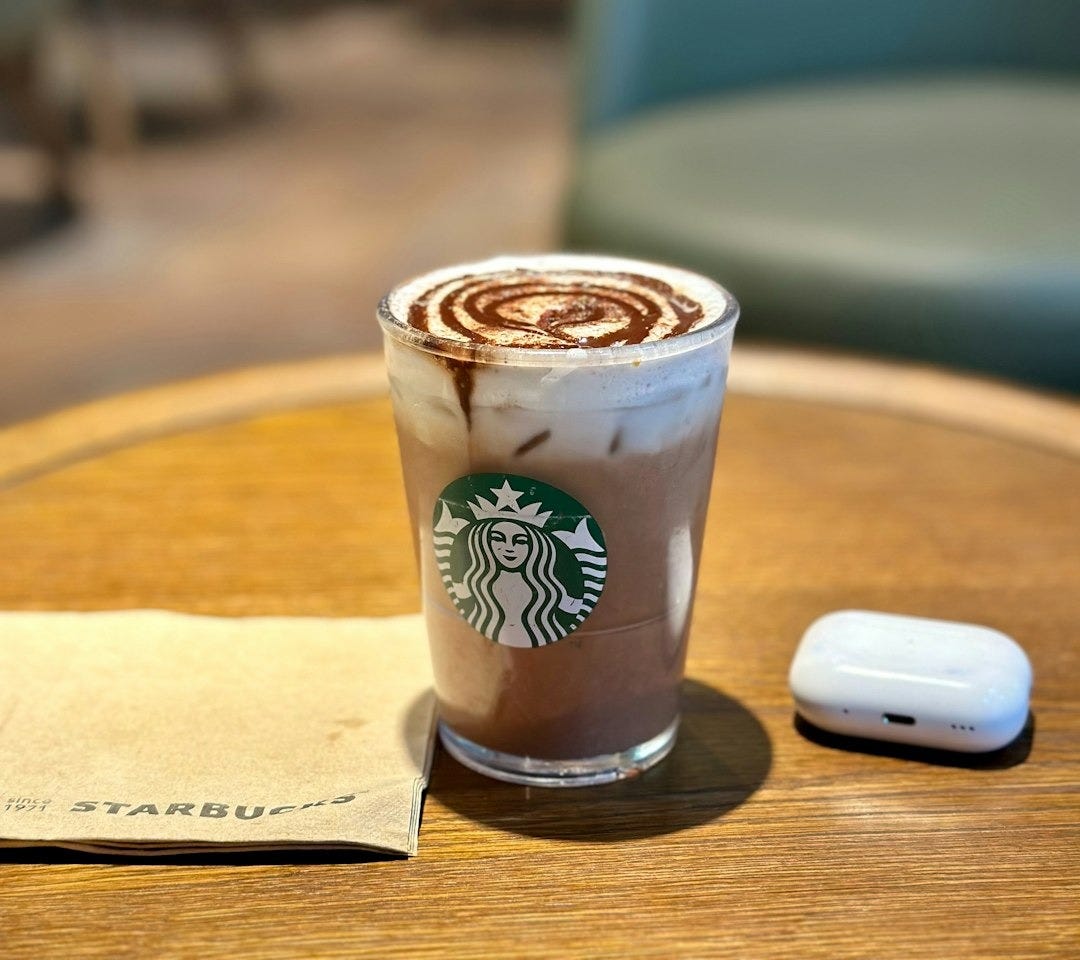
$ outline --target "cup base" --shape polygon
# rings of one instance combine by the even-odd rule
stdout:
[[[679,722],[677,718],[658,735],[642,743],[620,752],[585,758],[561,760],[542,759],[505,753],[484,747],[459,735],[441,720],[438,726],[441,741],[449,753],[464,766],[489,777],[521,785],[549,787],[578,787],[599,785],[633,777],[662,761],[671,751],[675,743]]]

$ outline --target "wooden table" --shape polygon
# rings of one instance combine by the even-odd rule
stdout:
[[[683,735],[672,758],[636,782],[580,791],[531,790],[484,780],[437,753],[417,857],[408,861],[339,854],[168,862],[106,862],[62,851],[8,851],[0,859],[0,939],[5,957],[549,956],[955,958],[1080,957],[1080,707],[1076,629],[1080,607],[1080,413],[1072,404],[922,369],[747,349],[735,353],[691,647]],[[160,607],[212,614],[392,615],[416,608],[417,590],[389,410],[377,357],[350,358],[253,371],[113,399],[0,433],[0,609],[88,609]],[[795,728],[785,674],[798,637],[817,615],[841,607],[865,607],[987,623],[1018,638],[1035,664],[1034,733],[991,761],[950,764],[902,751],[861,752],[812,740]]]

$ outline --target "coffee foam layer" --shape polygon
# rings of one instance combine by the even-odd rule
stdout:
[[[471,371],[470,413],[466,415],[453,374],[439,358],[390,339],[386,342],[388,366],[398,416],[423,443],[434,448],[481,446],[493,454],[510,455],[540,435],[547,435],[534,454],[582,457],[656,452],[703,430],[713,429],[726,378],[728,344],[720,340],[687,354],[618,365],[570,367],[521,367],[496,364],[476,364]]]
[[[395,289],[385,301],[391,322],[451,343],[547,350],[617,347],[660,341],[696,331],[720,319],[731,304],[721,288],[706,279],[680,270],[625,259],[579,255],[551,255],[499,259],[431,273]]]

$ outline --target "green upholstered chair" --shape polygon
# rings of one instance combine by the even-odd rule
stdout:
[[[1061,390],[1080,390],[1080,1],[1065,0],[584,0],[578,8],[579,133],[566,209],[565,240],[570,248],[612,251],[679,263],[713,275],[729,286],[743,303],[742,336],[795,340],[940,362]]]

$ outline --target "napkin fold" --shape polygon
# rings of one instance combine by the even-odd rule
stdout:
[[[422,800],[432,757],[435,715],[427,644],[420,616],[368,619],[217,618],[158,611],[126,611],[105,613],[0,613],[0,846],[50,845],[106,853],[171,854],[201,851],[358,847],[380,852],[416,855]]]

